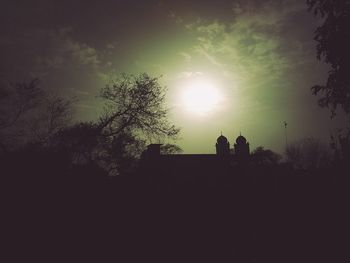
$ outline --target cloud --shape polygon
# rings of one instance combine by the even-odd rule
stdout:
[[[91,93],[83,90],[75,90],[74,92],[79,95],[87,96],[91,95]]]
[[[57,32],[48,32],[47,35],[50,45],[47,47],[48,51],[46,55],[42,55],[37,57],[38,62],[42,64],[43,67],[58,69],[73,65],[78,66],[89,66],[97,68],[101,62],[99,56],[98,51],[94,48],[85,43],[80,42],[74,39],[70,35],[70,30],[62,29]]]
[[[191,72],[183,71],[185,72],[181,72],[180,75],[179,73],[177,77],[180,79],[185,79],[193,77],[201,76],[205,74],[202,72]]]
[[[227,75],[229,71],[234,75],[238,76],[245,83],[245,87],[255,86],[259,84],[264,85],[274,83],[282,78],[287,71],[300,64],[301,60],[307,60],[303,54],[304,46],[309,41],[299,38],[297,31],[293,36],[289,36],[286,32],[289,26],[298,27],[290,24],[292,22],[291,17],[298,15],[302,16],[306,9],[305,3],[298,2],[287,0],[282,1],[264,1],[264,3],[256,1],[242,2],[238,1],[232,8],[232,17],[231,21],[226,21],[214,20],[210,21],[200,18],[196,18],[194,22],[186,24],[185,28],[196,37],[196,43],[192,48],[192,57],[196,54],[206,60],[213,66],[221,69]]]
[[[178,54],[182,57],[183,57],[186,63],[190,63],[192,59],[192,57],[189,53],[183,52],[179,52]]]
[[[182,66],[187,70],[180,74],[181,77],[190,77],[192,72],[198,70],[213,78],[225,93],[230,102],[229,108],[239,116],[254,116],[254,122],[258,118],[264,119],[269,118],[268,114],[279,116],[289,115],[296,105],[302,104],[306,108],[314,102],[309,89],[313,80],[321,77],[320,70],[316,66],[315,49],[312,38],[313,32],[313,17],[307,11],[305,3],[298,1],[283,0],[279,1],[269,1],[265,3],[246,4],[242,1],[238,6],[232,9],[232,16],[231,20],[209,19],[202,17],[194,17],[192,21],[188,21],[182,26],[193,39],[187,49],[181,51],[190,56],[192,60]]]
[[[18,32],[9,38],[12,41],[0,41],[0,48],[3,52],[2,59],[0,63],[0,71],[10,80],[16,79],[43,78],[51,74],[55,71],[64,71],[80,69],[89,70],[98,70],[101,66],[104,53],[98,50],[92,46],[74,37],[75,31],[70,27],[64,27],[57,29],[28,29],[22,32]],[[1,39],[6,40],[6,38]]]

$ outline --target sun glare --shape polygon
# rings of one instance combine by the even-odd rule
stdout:
[[[215,88],[210,82],[200,81],[195,81],[197,82],[190,83],[185,89],[183,93],[183,102],[186,110],[193,113],[200,115],[205,115],[213,111],[217,108],[221,98],[221,95],[218,89]]]

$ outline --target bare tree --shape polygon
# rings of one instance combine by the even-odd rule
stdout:
[[[39,88],[38,83],[38,79],[35,79],[27,83],[25,82],[12,83],[8,84],[2,84],[0,88],[0,145],[3,152],[7,152],[9,145],[14,144],[10,141],[14,141],[16,136],[21,136],[23,132],[23,127],[21,128],[17,127],[29,113],[39,106],[42,98],[43,91]]]
[[[73,109],[72,104],[74,100],[65,99],[56,95],[48,95],[43,98],[41,106],[37,108],[29,122],[29,129],[31,140],[42,145],[49,146],[52,136],[64,128],[68,126],[71,122],[73,113]]]
[[[3,152],[7,152],[9,148],[13,149],[31,143],[41,144],[43,146],[47,146],[51,137],[61,129],[69,124],[70,119],[72,115],[72,100],[67,100],[57,96],[53,96],[48,94],[38,86],[38,80],[35,79],[28,83],[24,82],[1,86],[0,95],[0,145]]]
[[[165,100],[166,90],[158,82],[158,78],[154,78],[144,73],[138,76],[128,75],[124,74],[118,79],[101,90],[100,97],[106,102],[103,116],[100,118],[99,127],[103,136],[114,136],[120,134],[127,129],[131,131],[135,134],[151,137],[166,137],[175,138],[179,131],[174,125],[170,124],[168,117],[168,108],[165,107]]]
[[[10,127],[14,125],[27,113],[31,110],[35,108],[39,105],[43,92],[38,86],[38,79],[34,79],[28,83],[24,82],[11,84],[9,86],[1,85],[0,96],[0,130],[5,129]]]
[[[134,162],[145,148],[145,139],[158,138],[168,138],[175,139],[179,132],[179,129],[172,125],[168,119],[168,114],[169,110],[165,105],[166,89],[158,83],[158,78],[154,78],[144,73],[137,76],[124,74],[101,90],[100,97],[104,100],[105,104],[104,112],[98,123],[97,128],[100,138],[104,146],[99,149],[97,158],[109,171],[110,174],[118,174],[133,166]]]
[[[93,162],[101,166],[111,175],[126,174],[135,166],[137,160],[145,148],[146,143],[146,139],[152,138],[163,139],[168,138],[175,139],[179,131],[176,127],[169,122],[168,117],[168,110],[165,106],[165,100],[166,90],[158,84],[158,78],[152,78],[146,74],[142,74],[138,76],[128,75],[125,74],[101,90],[100,96],[105,104],[103,114],[96,123],[81,123],[60,131],[56,137],[56,145],[64,148],[66,152],[74,153],[73,160],[77,162]]]

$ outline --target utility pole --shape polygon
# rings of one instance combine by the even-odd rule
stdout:
[[[285,133],[285,138],[286,150],[288,146],[287,128],[287,123],[288,122],[284,121]]]

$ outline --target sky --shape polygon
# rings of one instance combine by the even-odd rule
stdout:
[[[313,85],[322,84],[327,78],[328,66],[316,60],[316,43],[313,39],[313,32],[320,22],[308,10],[304,0],[279,0],[251,1],[235,0],[209,1],[189,0],[185,1],[155,0],[109,0],[91,1],[73,0],[69,1],[47,0],[30,1],[2,0],[0,4],[0,81],[23,81],[39,77],[41,87],[53,93],[67,97],[77,97],[75,106],[77,120],[96,120],[101,112],[101,104],[96,97],[99,91],[110,79],[124,72],[134,74],[145,72],[153,76],[160,76],[160,83],[167,87],[167,104],[170,109],[170,120],[181,128],[180,138],[176,143],[187,153],[214,153],[216,139],[222,131],[232,145],[241,132],[251,144],[251,150],[260,145],[283,154],[285,144],[285,132],[283,122],[287,122],[287,134],[289,142],[307,137],[313,137],[329,142],[330,133],[343,126],[344,120],[340,115],[331,121],[329,112],[317,106],[317,97],[313,96],[310,89]],[[216,98],[206,110],[193,110],[192,98],[187,91],[204,88],[213,91],[205,99]]]

